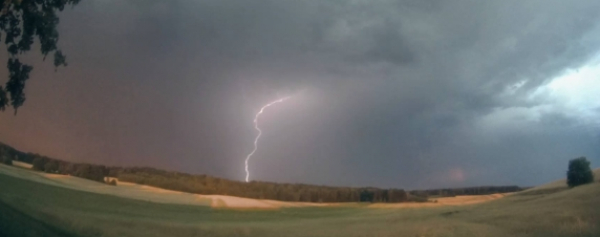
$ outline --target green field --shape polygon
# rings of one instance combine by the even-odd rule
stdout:
[[[260,211],[215,209],[206,206],[157,203],[79,190],[64,186],[51,184],[41,179],[37,180],[28,171],[0,165],[0,169],[10,170],[11,174],[0,172],[0,236],[290,236],[600,236],[600,182],[569,189],[559,183],[522,192],[500,199],[481,204],[451,207],[386,209],[366,208],[359,205],[350,207],[331,207],[287,208]]]

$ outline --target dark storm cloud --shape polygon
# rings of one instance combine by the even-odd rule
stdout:
[[[28,101],[17,118],[2,113],[2,140],[21,148],[68,159],[100,163],[153,166],[238,179],[243,177],[243,159],[250,150],[255,133],[251,124],[254,113],[264,103],[282,95],[296,94],[290,101],[269,110],[261,120],[264,131],[259,150],[251,163],[252,177],[263,180],[340,185],[368,185],[411,188],[498,184],[534,184],[561,177],[568,158],[585,154],[598,164],[598,128],[582,124],[577,118],[543,107],[552,103],[545,96],[532,100],[529,96],[566,68],[582,66],[600,50],[599,1],[416,1],[220,1],[88,1],[66,12],[61,20],[61,46],[68,55],[70,66],[54,74],[36,58],[35,78],[28,82]]]

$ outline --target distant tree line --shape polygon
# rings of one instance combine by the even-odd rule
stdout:
[[[0,142],[0,157],[13,157],[12,159],[32,164],[32,169],[44,172],[75,176],[91,180],[115,184],[107,181],[104,177],[114,177],[121,181],[129,182],[189,193],[227,195],[260,199],[267,199],[287,201],[316,202],[405,202],[409,200],[409,194],[401,189],[358,188],[342,187],[335,187],[300,184],[285,184],[269,182],[261,182],[253,181],[248,183],[219,178],[206,175],[194,175],[151,168],[137,168],[107,167],[102,165],[80,164],[56,159],[32,153],[24,153]]]
[[[32,169],[43,172],[67,175],[70,175],[96,181],[101,182],[105,182],[104,177],[108,176],[109,171],[107,167],[102,165],[82,164],[68,162],[32,153],[25,153],[17,150],[7,145],[0,143],[0,160],[5,164],[12,164],[12,160],[32,164]]]
[[[359,188],[341,187],[335,187],[299,184],[292,184],[254,181],[248,183],[213,177],[205,175],[194,175],[177,172],[167,171],[151,168],[127,168],[111,167],[109,176],[116,177],[121,181],[148,185],[167,189],[200,194],[209,194],[227,195],[259,199],[268,199],[286,201],[315,202],[406,202],[409,198],[407,192],[401,189]]]
[[[286,201],[315,202],[387,202],[391,203],[406,202],[426,202],[430,196],[476,195],[517,191],[521,190],[518,186],[482,187],[451,189],[422,190],[407,192],[401,189],[385,189],[369,187],[362,188],[348,187],[335,187],[314,185],[281,183],[254,181],[248,183],[203,175],[195,175],[152,168],[140,167],[127,168],[119,167],[108,167],[101,165],[83,164],[73,163],[31,153],[23,153],[7,145],[0,143],[0,158],[4,157],[32,164],[34,170],[51,173],[70,175],[100,182],[104,182],[115,185],[114,181],[109,183],[105,177],[115,177],[120,181],[129,182],[183,192],[210,195],[226,195],[259,199],[266,199]]]
[[[24,156],[25,154],[9,146],[2,143],[0,143],[0,163],[7,165],[12,165],[12,160],[18,159],[20,156]],[[31,163],[31,160],[30,162],[27,163]]]
[[[66,175],[70,175],[83,178],[100,182],[105,182],[105,178],[109,173],[109,169],[105,166],[101,165],[83,164],[73,163],[65,161],[53,159],[46,157],[34,155],[38,156],[33,159],[32,165],[33,165],[32,169],[49,173],[61,174]]]
[[[516,192],[524,190],[524,188],[517,186],[481,186],[479,187],[451,188],[443,189],[437,189],[421,190],[411,191],[410,194],[415,196],[424,197],[429,197],[433,196],[440,197],[452,197],[460,195],[485,195],[499,193],[503,193]]]

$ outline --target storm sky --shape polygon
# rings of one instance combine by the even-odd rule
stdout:
[[[0,114],[0,140],[19,149],[71,161],[128,166],[147,166],[239,180],[244,180],[244,158],[252,149],[255,132],[252,122],[254,115],[264,104],[284,96],[291,96],[290,100],[267,109],[259,121],[263,131],[258,150],[250,162],[251,180],[331,185],[391,187],[407,189],[488,185],[536,185],[564,177],[569,159],[585,155],[596,168],[600,164],[600,0],[461,1],[423,0],[387,1],[190,1],[85,1],[61,14],[59,45],[67,56],[68,67],[56,70],[33,51],[23,59],[36,66],[26,88],[27,101],[15,117],[12,110]],[[7,75],[6,68],[1,68],[0,75]]]

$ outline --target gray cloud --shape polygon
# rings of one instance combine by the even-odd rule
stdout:
[[[30,60],[37,65],[27,89],[28,101],[17,117],[1,113],[2,140],[21,148],[71,160],[122,165],[144,165],[242,179],[244,155],[250,151],[255,133],[251,125],[253,114],[264,103],[284,94],[297,95],[284,105],[270,109],[263,118],[264,136],[260,148],[251,164],[255,179],[337,185],[368,185],[411,188],[498,184],[532,185],[562,177],[568,158],[586,155],[598,164],[598,127],[560,112],[559,108],[570,109],[549,97],[529,98],[566,69],[583,66],[600,51],[599,1],[587,1],[412,1],[214,1],[101,1],[83,2],[61,18],[61,44],[71,65],[56,72],[33,55]],[[452,179],[453,174],[462,173],[465,179]]]

